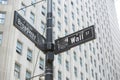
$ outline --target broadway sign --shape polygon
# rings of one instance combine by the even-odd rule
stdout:
[[[27,37],[33,42],[34,42],[34,43],[37,47],[43,51],[44,51],[44,45],[46,40],[36,29],[31,26],[33,25],[31,25],[19,14],[17,14],[19,13],[15,11],[14,14],[14,26],[19,30]]]
[[[91,40],[95,39],[95,34],[94,25],[91,26],[76,32],[67,36],[60,38],[56,40],[55,41],[55,47],[56,45],[55,49],[55,53],[57,54],[65,51],[70,49],[71,48],[86,42]]]

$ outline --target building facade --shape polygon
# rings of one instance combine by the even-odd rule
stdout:
[[[92,25],[95,25],[96,39],[86,43],[82,44],[71,49],[67,51],[57,55],[55,55],[54,62],[54,80],[119,80],[120,76],[120,50],[119,52],[120,46],[120,40],[118,26],[115,9],[114,0],[53,0],[52,4],[53,10],[53,39],[55,40],[59,38],[85,28]],[[35,46],[35,44],[30,40],[13,25],[14,11],[16,11],[24,18],[41,34],[45,37],[46,29],[46,21],[47,1],[43,1],[39,3],[26,8],[23,7],[25,7],[32,4],[36,2],[39,2],[41,0],[0,0],[0,80],[24,80],[28,78],[32,77],[36,75],[43,74],[45,70],[45,54]],[[33,78],[33,80],[44,80],[44,77],[38,77],[40,76]]]

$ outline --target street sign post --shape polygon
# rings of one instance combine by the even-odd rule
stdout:
[[[91,40],[95,39],[95,34],[94,25],[91,26],[87,28],[81,30],[74,33],[58,39],[56,41],[55,39],[55,44],[53,44],[52,29],[53,28],[52,25],[52,0],[47,0],[47,26],[46,35],[46,39],[34,28],[20,15],[15,10],[14,17],[14,23],[13,23],[15,27],[19,30],[27,37],[41,50],[45,53],[45,80],[53,80],[53,68],[54,54],[58,54],[65,51],[69,50],[71,48],[86,42]]]
[[[45,49],[45,45],[44,45],[46,40],[36,29],[32,27],[33,26],[29,24],[16,10],[14,13],[14,23],[13,23],[15,27],[19,30],[27,37],[41,50],[44,51]]]
[[[70,49],[71,48],[86,42],[91,40],[95,39],[95,34],[94,25],[91,26],[76,32],[67,36],[60,38],[56,40],[55,41],[55,53],[57,54],[65,51]]]

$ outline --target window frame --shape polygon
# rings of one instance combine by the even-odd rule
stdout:
[[[27,70],[26,71],[26,77],[25,75],[26,80],[29,80],[27,79],[31,78],[31,72]]]
[[[44,59],[40,57],[39,66],[40,69],[43,70],[44,70]]]
[[[61,71],[58,71],[58,80],[62,80],[62,75]]]
[[[27,52],[27,60],[31,62],[32,62],[32,50],[28,49]]]
[[[35,14],[32,12],[30,12],[30,20],[32,23],[33,25],[35,22]]]
[[[1,25],[5,24],[6,12],[0,12],[0,23]]]
[[[22,54],[22,50],[23,46],[22,41],[21,43],[18,39],[17,41],[16,50],[17,53]]]
[[[14,70],[14,76],[19,79],[20,79],[20,71],[21,73],[20,69],[21,71],[21,66],[17,63],[15,63]],[[17,77],[16,75],[17,73]]]

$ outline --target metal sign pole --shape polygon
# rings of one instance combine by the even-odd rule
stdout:
[[[46,54],[45,52],[46,56],[46,59],[45,63],[46,61],[45,66],[45,80],[53,80],[53,66],[54,54],[53,50],[54,52],[54,46],[52,38],[52,0],[47,0],[47,25],[46,38]]]

